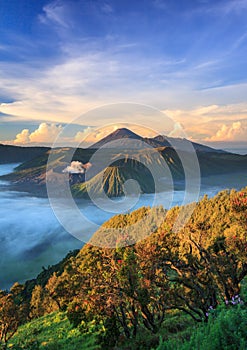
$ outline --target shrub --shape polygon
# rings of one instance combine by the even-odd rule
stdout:
[[[230,307],[222,306],[212,314],[209,317],[208,322],[197,327],[192,334],[189,341],[186,341],[178,343],[176,339],[171,339],[165,342],[160,341],[160,343],[156,350],[172,350],[176,349],[183,350],[213,350],[217,349],[232,350],[246,350],[247,342],[247,308],[239,304],[240,305]]]

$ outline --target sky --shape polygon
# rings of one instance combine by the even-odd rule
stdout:
[[[0,0],[0,142],[23,145],[52,143],[56,137],[67,124],[74,125],[65,141],[70,143],[86,130],[91,130],[111,124],[116,129],[121,122],[140,124],[140,132],[144,133],[145,128],[151,128],[159,133],[165,133],[165,121],[159,113],[149,114],[144,117],[133,108],[133,113],[121,115],[121,106],[125,103],[152,106],[174,120],[175,125],[180,125],[190,140],[206,144],[227,147],[247,147],[247,0],[108,0],[34,0]],[[106,115],[103,107],[102,113],[88,114],[90,110],[109,104],[119,104],[117,115]]]

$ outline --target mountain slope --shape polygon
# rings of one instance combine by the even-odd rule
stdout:
[[[77,184],[72,187],[72,192],[75,197],[83,197],[87,196],[87,189],[94,195],[101,197],[104,193],[110,197],[118,197],[124,195],[124,189],[123,184],[129,180],[134,180],[138,182],[141,193],[151,193],[165,191],[167,188],[166,178],[168,180],[171,173],[174,181],[184,179],[184,171],[180,160],[175,150],[169,147],[163,147],[159,149],[154,149],[134,150],[128,152],[117,153],[113,152],[111,157],[112,161],[110,165],[106,168],[101,169],[97,174],[91,177],[89,171],[88,181],[81,184]],[[130,188],[129,189],[130,193],[135,193],[137,189],[136,183],[129,184]],[[94,174],[94,170],[92,166],[92,171]],[[120,158],[116,161],[113,159]],[[190,176],[194,176],[192,172]]]
[[[187,207],[174,207],[168,211],[161,207],[143,207],[130,213],[116,215],[102,225],[89,242],[76,254],[65,260],[58,275],[53,275],[47,284],[38,282],[40,294],[33,294],[36,298],[20,299],[21,294],[14,294],[17,310],[36,310],[40,314],[30,321],[28,312],[23,324],[9,341],[8,347],[16,350],[25,349],[59,349],[63,350],[84,349],[120,349],[124,350],[145,349],[182,349],[198,350],[198,344],[202,344],[202,350],[227,349],[246,349],[247,336],[246,327],[247,312],[246,301],[247,264],[246,251],[247,244],[246,233],[247,188],[240,191],[223,191],[210,199],[206,196],[197,204],[188,222],[178,231],[174,231],[174,225],[181,210]],[[112,238],[116,240],[113,249],[94,246],[95,241],[104,243]],[[15,285],[10,294],[16,292],[21,290],[20,285]],[[146,237],[141,237],[144,226],[149,231]],[[135,245],[120,246],[131,242]],[[52,300],[54,309],[49,308]]]
[[[135,140],[143,140],[143,138],[130,130],[126,128],[120,128],[103,138],[101,140],[94,144],[89,147],[90,148],[97,149],[107,145],[109,143],[113,141],[120,140],[121,140],[120,147],[123,147],[125,144],[127,147],[128,143],[128,139]]]
[[[139,172],[135,169],[130,167],[110,166],[94,177],[90,180],[86,182],[81,184],[77,184],[72,187],[72,193],[75,197],[79,198],[84,197],[88,197],[88,190],[91,195],[99,197],[103,196],[105,194],[110,197],[118,197],[124,195],[124,186],[125,182],[131,179],[137,181],[140,187],[141,193],[150,193],[154,192],[154,184],[150,175],[146,172],[145,174]],[[136,189],[134,183],[130,188],[131,193],[134,193]]]
[[[136,140],[141,141],[146,144],[155,148],[162,147],[171,147],[182,150],[184,149],[184,142],[187,141],[186,139],[169,137],[163,135],[159,135],[152,138],[142,137],[139,135],[126,128],[120,128],[106,136],[96,143],[90,146],[90,148],[97,149],[103,146],[107,147],[108,143],[119,140],[119,145],[116,146],[119,148],[129,147],[133,146],[133,142],[128,144],[128,140]],[[196,151],[204,152],[209,153],[207,152],[220,153],[228,153],[221,150],[216,150],[208,146],[192,142],[191,143]],[[137,146],[138,149],[138,143]]]
[[[133,179],[139,182],[141,192],[146,193],[159,192],[165,190],[166,184],[171,176],[175,186],[180,182],[180,188],[185,179],[183,165],[186,164],[186,173],[190,179],[199,174],[195,170],[195,158],[191,157],[191,152],[182,147],[187,140],[173,139],[160,135],[154,138],[143,138],[127,129],[123,128],[117,130],[89,148],[85,149],[75,149],[68,147],[54,149],[36,148],[31,147],[29,153],[25,150],[29,156],[37,151],[38,155],[34,158],[26,161],[15,169],[13,173],[0,177],[4,180],[11,181],[16,190],[22,190],[41,195],[46,195],[46,180],[57,184],[58,189],[62,182],[67,181],[63,170],[70,164],[71,160],[84,163],[93,162],[92,166],[85,177],[71,179],[70,185],[76,184],[73,188],[73,195],[80,197],[86,197],[86,186],[96,194],[97,190],[100,197],[104,192],[111,197],[124,195],[123,184],[128,180]],[[202,180],[210,176],[224,176],[233,174],[247,174],[247,156],[239,155],[215,150],[203,145],[195,144]],[[100,153],[96,153],[96,158],[92,157],[96,151],[96,147],[101,147],[114,140],[119,141],[118,148],[107,147],[100,150]],[[236,187],[238,183],[237,177],[234,175],[231,187]],[[49,165],[47,178],[47,159],[52,152],[52,160]],[[179,148],[178,153],[174,147],[164,145],[170,145],[169,141]],[[158,187],[154,188],[154,180]],[[145,149],[145,143],[150,144]],[[83,183],[86,177],[87,184]],[[18,147],[12,146],[18,151]]]
[[[30,322],[23,325],[18,328],[18,331],[10,341],[9,348],[18,349],[42,349],[79,350],[95,350],[99,349],[96,342],[97,333],[82,334],[79,329],[74,328],[72,324],[69,321],[65,312],[54,312],[45,316],[34,319]]]
[[[163,135],[159,135],[153,138],[144,138],[145,142],[154,147],[158,147],[165,146],[174,147],[175,149],[179,149],[183,150],[186,139],[168,137]],[[222,150],[217,150],[208,146],[193,142],[191,142],[191,143],[196,151],[210,153],[228,153]]]
[[[47,196],[46,187],[47,173],[49,179],[52,181],[56,181],[59,186],[59,182],[64,182],[65,176],[62,171],[67,167],[71,160],[81,161],[83,163],[87,163],[93,154],[95,150],[85,149],[75,149],[68,147],[62,147],[64,148],[53,149],[52,151],[49,149],[44,152],[33,159],[24,162],[16,168],[14,172],[0,177],[5,181],[10,181],[14,189],[31,193],[40,196]],[[47,162],[51,151],[52,153],[52,161],[50,158],[49,169],[47,169]]]
[[[50,148],[48,147],[21,147],[17,146],[7,145],[0,144],[0,164],[11,163],[21,163],[35,158],[41,155],[46,153]]]

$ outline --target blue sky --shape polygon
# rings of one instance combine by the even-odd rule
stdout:
[[[151,105],[163,111],[182,125],[189,138],[204,143],[220,142],[231,143],[244,143],[247,136],[247,0],[138,0],[134,1],[122,0],[109,1],[93,0],[57,0],[53,1],[29,0],[0,0],[0,136],[1,142],[20,143],[39,143],[52,141],[61,126],[71,122],[76,117],[93,108],[110,103],[131,102]],[[81,119],[84,128],[114,123],[114,117],[102,116],[93,120]],[[136,116],[135,122],[153,128],[162,133],[165,129],[160,118],[145,120]],[[127,116],[125,122],[133,122],[133,116]]]

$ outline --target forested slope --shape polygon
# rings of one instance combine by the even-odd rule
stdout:
[[[172,349],[179,343],[181,349],[197,349],[196,344],[201,343],[199,349],[212,349],[209,335],[214,337],[213,344],[228,349],[228,345],[233,342],[231,349],[246,349],[247,342],[246,319],[246,294],[244,280],[247,274],[247,188],[239,192],[233,191],[223,191],[211,199],[205,197],[196,205],[193,214],[183,228],[178,231],[173,228],[181,208],[176,207],[166,212],[163,208],[141,208],[132,213],[116,216],[105,223],[88,244],[84,246],[78,254],[69,256],[63,263],[63,269],[53,273],[46,283],[33,283],[31,299],[27,297],[25,286],[15,284],[10,292],[1,292],[0,305],[1,326],[9,321],[10,327],[1,338],[2,342],[12,336],[20,324],[53,312],[63,311],[75,330],[75,337],[91,332],[102,349],[144,349],[157,348],[160,341],[159,349]],[[145,217],[149,217],[150,236],[129,246],[137,236],[132,227]],[[119,229],[119,236],[115,248],[100,248],[93,245],[95,239],[104,239],[104,234],[111,235],[111,228]],[[234,320],[235,331],[231,336],[231,324]],[[39,345],[41,349],[52,349],[47,342],[47,347]],[[224,328],[227,334],[221,334]],[[72,341],[68,337],[65,343]],[[206,339],[203,346],[202,338]],[[18,333],[14,339],[18,340]]]

